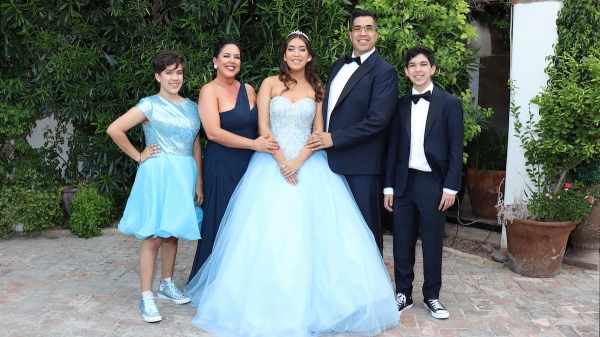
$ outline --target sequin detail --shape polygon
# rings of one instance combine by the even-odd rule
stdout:
[[[189,99],[180,103],[171,102],[157,95],[142,98],[136,106],[142,111],[150,123],[146,125],[142,124],[145,137],[146,145],[155,144],[159,145],[162,153],[170,154],[180,156],[191,156],[194,142],[200,128],[200,120],[197,109],[197,104]]]
[[[274,96],[270,102],[270,118],[271,130],[287,160],[297,157],[305,145],[306,140],[311,136],[313,123],[316,112],[316,104],[314,100],[307,97],[294,102],[282,96]]]

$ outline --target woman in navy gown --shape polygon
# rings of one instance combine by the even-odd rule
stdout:
[[[257,121],[256,94],[252,86],[239,82],[235,78],[240,70],[241,62],[241,47],[237,41],[230,39],[223,39],[215,46],[213,61],[217,74],[215,79],[202,87],[199,96],[198,110],[208,141],[204,152],[203,165],[204,200],[202,204],[204,215],[201,235],[189,279],[193,278],[211,253],[217,232],[229,200],[239,181],[245,172],[251,157],[255,151],[273,151],[279,148],[271,136],[257,137]]]
[[[273,154],[257,153],[253,155],[246,172],[232,196],[222,221],[212,254],[198,273],[186,286],[185,293],[191,298],[191,304],[198,307],[196,316],[192,322],[196,326],[219,336],[274,337],[299,337],[338,334],[373,336],[398,323],[397,307],[390,279],[371,231],[367,226],[343,176],[333,173],[328,165],[325,151],[312,151],[304,146],[312,131],[323,130],[322,103],[324,96],[323,86],[318,77],[315,57],[306,34],[296,31],[288,36],[282,50],[279,76],[269,77],[263,81],[257,99],[260,133],[276,138],[281,148]]]

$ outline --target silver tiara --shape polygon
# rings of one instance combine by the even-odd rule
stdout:
[[[299,30],[297,30],[292,32],[291,32],[286,38],[292,35],[301,35],[305,37],[309,42],[310,40],[307,35],[303,32]]]

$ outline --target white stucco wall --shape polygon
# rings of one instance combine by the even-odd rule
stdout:
[[[468,48],[475,51],[478,47],[479,49],[478,53],[487,56],[491,55],[491,38],[489,30],[486,28],[481,26],[478,21],[473,21],[469,24],[476,28],[477,38],[472,40],[467,44]],[[469,70],[469,74],[471,77],[471,79],[469,87],[471,91],[472,95],[474,99],[474,105],[478,105],[479,91],[479,68],[472,69],[474,70]],[[479,58],[475,62],[480,63]]]
[[[51,115],[37,121],[36,126],[32,132],[32,133],[27,139],[30,145],[35,148],[39,148],[43,146],[45,142],[44,135],[44,130],[47,126],[54,132],[57,122],[53,115]],[[61,147],[61,151],[60,155],[64,160],[68,159],[67,153],[68,149],[68,143],[67,145],[68,137],[73,133],[73,127],[71,123],[67,123],[67,134],[64,135],[65,140]]]
[[[543,1],[539,2],[515,4],[513,8],[512,25],[511,56],[511,66],[510,77],[518,88],[511,93],[511,99],[516,105],[521,107],[521,121],[525,122],[529,117],[529,101],[538,94],[546,84],[548,77],[544,70],[548,64],[546,57],[554,53],[553,46],[557,41],[556,21],[558,12],[563,6],[562,1]],[[511,115],[509,121],[509,136],[505,194],[505,203],[509,204],[532,184],[529,179],[525,170],[525,161],[519,139],[515,136],[515,132],[512,126],[515,121]],[[537,106],[531,105],[531,111],[537,116]],[[503,234],[503,246],[505,246],[505,240]]]

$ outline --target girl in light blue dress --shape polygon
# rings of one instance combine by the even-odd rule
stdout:
[[[183,82],[185,67],[183,56],[171,51],[163,51],[156,55],[153,62],[156,80],[160,83],[160,90],[158,94],[141,99],[139,103],[112,123],[107,131],[118,147],[138,163],[138,172],[118,228],[125,234],[133,234],[138,238],[143,239],[139,261],[140,267],[141,298],[140,309],[143,319],[147,322],[156,322],[162,319],[154,301],[152,290],[152,283],[158,251],[161,251],[162,274],[156,297],[170,300],[177,304],[189,303],[189,298],[175,287],[172,279],[179,237],[188,240],[198,240],[200,236],[200,226],[203,212],[199,206],[203,198],[201,160],[201,148],[199,138],[200,120],[197,111],[197,104],[178,95]],[[140,153],[127,138],[126,133],[131,128],[142,123],[147,148]]]
[[[389,276],[372,233],[367,226],[343,177],[332,172],[328,165],[325,151],[312,151],[304,146],[312,131],[323,130],[322,105],[324,89],[317,75],[315,57],[305,33],[294,32],[286,39],[281,56],[280,75],[264,79],[258,95],[259,131],[261,135],[271,134],[278,141],[280,148],[274,155],[264,152],[254,153],[246,172],[235,190],[224,216],[210,257],[184,290],[198,310],[192,324],[219,336],[280,337],[298,337],[334,334],[361,335],[376,335],[398,323],[397,305]]]

